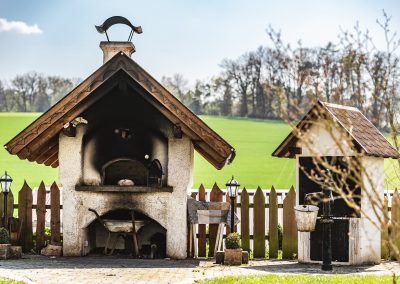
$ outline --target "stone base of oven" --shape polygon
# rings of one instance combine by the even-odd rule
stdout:
[[[63,245],[64,255],[69,256],[83,256],[88,254],[92,248],[99,244],[90,244],[90,234],[88,228],[96,218],[94,214],[88,211],[89,208],[95,209],[101,216],[112,210],[119,209],[135,210],[144,214],[152,219],[157,221],[166,231],[167,256],[176,259],[183,259],[187,257],[186,239],[187,233],[186,216],[186,198],[181,200],[173,199],[172,193],[112,193],[102,194],[91,192],[78,192],[73,192],[75,207],[72,211],[73,204],[64,205],[64,232]],[[183,214],[170,214],[176,210],[185,213]],[[79,199],[78,205],[75,203]]]

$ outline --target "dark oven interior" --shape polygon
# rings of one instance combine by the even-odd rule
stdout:
[[[155,107],[153,103],[147,100],[141,95],[141,91],[130,84],[122,86],[118,85],[110,90],[82,115],[88,122],[84,142],[83,149],[90,152],[89,158],[85,158],[85,163],[89,163],[101,174],[101,184],[106,185],[117,185],[122,180],[131,180],[135,186],[162,186],[167,184],[168,160],[168,133],[172,132],[173,126]]]
[[[142,221],[143,225],[137,232],[137,239],[139,251],[138,258],[166,258],[166,230],[155,220],[137,211],[134,210],[135,220]],[[94,254],[103,254],[107,239],[108,233],[100,221],[96,219],[88,227],[88,239],[89,253]],[[132,255],[133,251],[133,239],[131,235],[128,234],[119,236],[113,235],[110,241],[115,242],[115,249],[113,253],[115,255]],[[101,220],[110,220],[131,221],[131,210],[121,209],[115,209],[101,216]]]

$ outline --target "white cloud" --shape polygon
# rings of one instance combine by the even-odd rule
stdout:
[[[1,18],[0,19],[0,33],[1,31],[10,32],[16,32],[22,34],[38,34],[42,33],[42,31],[38,26],[37,24],[31,25],[31,26],[24,22],[20,21],[8,21],[7,19]]]

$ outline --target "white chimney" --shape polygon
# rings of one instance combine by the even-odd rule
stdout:
[[[102,49],[103,53],[103,64],[107,62],[109,60],[115,55],[120,52],[124,52],[127,56],[131,57],[132,53],[136,52],[135,51],[135,47],[132,42],[125,41],[121,42],[117,41],[103,41],[101,42],[100,43],[100,48]]]

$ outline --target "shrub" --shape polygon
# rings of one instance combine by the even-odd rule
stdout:
[[[8,229],[6,229],[2,227],[1,229],[0,227],[0,244],[9,244],[9,234],[7,230]]]
[[[281,225],[279,223],[278,226],[278,249],[281,250],[282,250],[282,246],[283,234],[283,230]],[[269,239],[269,233],[265,236],[267,236],[267,239]]]
[[[225,245],[227,249],[237,249],[241,248],[241,243],[240,236],[239,234],[235,232],[236,233],[231,233],[227,236],[225,241]]]

